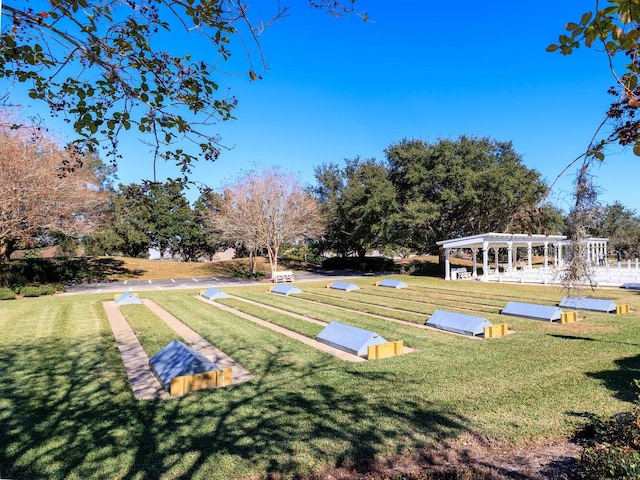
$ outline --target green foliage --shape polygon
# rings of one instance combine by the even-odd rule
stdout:
[[[46,295],[53,295],[60,291],[64,291],[64,286],[57,284],[48,284],[44,285],[22,285],[13,287],[14,292],[25,297],[36,297]]]
[[[71,124],[78,137],[76,145],[94,152],[101,141],[114,162],[118,159],[118,138],[124,131],[134,130],[145,136],[154,149],[156,158],[175,162],[184,174],[189,174],[192,162],[198,159],[213,161],[220,155],[220,137],[211,131],[213,125],[232,118],[238,100],[219,87],[218,80],[225,71],[233,70],[233,64],[222,67],[230,58],[234,46],[246,55],[248,61],[247,74],[252,81],[261,78],[253,62],[264,63],[257,32],[286,13],[288,8],[275,5],[270,19],[264,10],[227,0],[190,0],[186,2],[167,2],[163,0],[139,2],[89,2],[85,0],[68,0],[60,2],[42,2],[38,0],[26,0],[17,6],[12,2],[2,3],[3,33],[0,39],[0,78],[10,85],[17,81],[25,84],[30,98],[44,101],[54,116],[59,116]],[[310,1],[311,5],[340,13],[354,13],[353,1]],[[200,42],[200,56],[194,56],[189,44]],[[158,49],[169,37],[172,47],[165,50]]]
[[[0,288],[0,300],[9,300],[16,299],[16,294],[13,290],[6,288]]]
[[[322,262],[323,258],[320,245],[316,244],[299,243],[299,244],[290,246],[284,249],[281,258],[284,260],[293,260],[314,263],[318,264]]]
[[[584,449],[579,462],[578,477],[586,480],[597,479],[640,479],[640,406],[636,407],[631,413],[618,414],[606,420],[596,420],[594,427],[596,432],[594,445]]]
[[[265,277],[265,273],[257,271],[253,272],[238,271],[234,271],[233,274],[234,278],[251,279],[259,280]]]
[[[366,272],[392,272],[398,270],[393,260],[385,257],[333,257],[325,259],[322,263],[322,268],[325,270],[346,270]]]
[[[179,257],[186,261],[194,261],[203,256],[213,256],[219,245],[218,238],[213,231],[205,197],[201,197],[192,209],[184,193],[184,184],[180,181],[168,180],[164,183],[156,182],[144,182],[140,184],[120,185],[118,191],[112,195],[112,210],[110,218],[101,231],[84,241],[89,254],[120,254],[135,258],[147,258],[149,248],[156,248],[160,253]]]
[[[638,38],[640,38],[640,6],[636,0],[609,0],[596,3],[597,9],[584,13],[578,21],[566,23],[565,29],[567,33],[559,36],[558,43],[549,45],[546,51],[569,55],[581,46],[602,51],[607,57],[607,66],[611,69],[613,85],[608,92],[615,97],[606,113],[606,122],[601,125],[587,151],[586,156],[599,162],[605,159],[605,145],[612,143],[618,143],[623,146],[632,145],[634,154],[640,155],[640,124],[637,120],[636,112],[640,104],[640,67]],[[605,123],[611,123],[613,127],[609,136],[598,136]],[[613,59],[617,55],[629,60],[620,62]]]
[[[640,255],[640,217],[635,211],[627,208],[618,202],[613,203],[599,208],[595,216],[594,227],[591,232],[595,236],[609,238],[609,252],[620,251],[624,258],[638,258]]]
[[[396,190],[402,215],[398,217],[394,233],[397,243],[419,252],[436,253],[435,242],[449,238],[495,231],[506,231],[515,215],[536,205],[547,190],[537,171],[526,167],[510,142],[501,142],[486,138],[475,138],[462,136],[456,140],[440,140],[433,144],[419,140],[405,140],[387,147],[386,154],[389,165],[389,177]]]
[[[325,246],[343,256],[347,256],[354,253],[363,259],[368,251],[375,249],[383,250],[389,246],[390,234],[396,212],[396,192],[387,175],[387,170],[383,164],[373,159],[364,160],[358,157],[352,160],[347,160],[344,170],[332,163],[316,168],[315,175],[318,185],[313,192],[320,203],[328,222],[326,234]]]

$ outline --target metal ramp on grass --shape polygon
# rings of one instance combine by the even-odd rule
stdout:
[[[376,286],[387,287],[399,289],[402,288],[406,288],[408,287],[406,283],[405,282],[398,280],[384,279],[376,283]]]
[[[277,284],[272,288],[270,290],[271,293],[279,294],[287,296],[292,294],[296,294],[303,293],[300,289],[292,285],[281,284]]]
[[[501,312],[501,314],[547,321],[560,321],[562,317],[562,310],[555,306],[550,306],[526,303],[518,302],[508,302]]]
[[[115,302],[117,306],[125,305],[138,304],[143,304],[142,300],[132,293],[130,292],[127,292],[115,297]]]
[[[201,296],[209,300],[220,299],[229,298],[229,295],[223,292],[216,288],[211,287],[202,292],[201,291]]]
[[[584,297],[577,297],[565,296],[558,305],[561,307],[570,308],[580,310],[586,310],[604,312],[609,313],[616,312],[617,308],[616,303],[610,300]]]
[[[485,327],[490,327],[494,325],[485,318],[475,316],[445,311],[440,310],[436,310],[425,323],[425,325],[451,332],[472,336],[483,335]]]
[[[328,288],[346,291],[350,291],[359,290],[358,286],[351,282],[337,281],[327,284]]]
[[[317,336],[316,340],[320,342],[346,352],[362,357],[367,357],[368,351],[368,347],[381,344],[388,343],[385,339],[374,332],[333,321],[329,323]]]
[[[171,395],[183,395],[192,391],[208,388],[214,388],[232,384],[231,368],[222,369],[198,351],[185,345],[177,340],[173,340],[149,360],[151,369],[162,385]]]

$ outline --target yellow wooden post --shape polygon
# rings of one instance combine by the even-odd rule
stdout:
[[[630,309],[629,304],[621,304],[616,307],[616,314],[620,314],[629,313],[630,311]]]

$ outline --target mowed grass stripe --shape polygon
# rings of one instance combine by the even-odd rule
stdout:
[[[318,302],[310,302],[301,298],[299,294],[294,297],[287,297],[258,292],[254,289],[245,288],[233,291],[233,295],[243,298],[250,298],[257,303],[263,300],[268,301],[269,306],[281,306],[291,309],[293,305],[298,313],[303,311],[312,318],[327,323],[334,321],[374,331],[390,341],[397,340],[403,340],[407,346],[422,348],[426,339],[432,334],[436,336],[446,334],[440,330],[430,329],[425,328],[422,332],[416,332],[414,327],[422,327],[424,322],[423,317],[411,325],[404,325],[397,323],[407,321],[378,316],[373,314]],[[307,336],[314,339],[316,334]],[[255,311],[258,317],[259,312]]]
[[[161,294],[154,292],[150,292],[149,297],[211,343],[215,345],[254,374],[264,374],[272,361],[271,357],[278,352],[295,365],[307,367],[313,362],[330,356],[243,318],[200,301],[192,296],[174,292]]]
[[[144,305],[138,304],[124,305],[119,307],[125,318],[135,333],[147,356],[152,357],[171,342],[175,340],[185,343],[184,339],[159,318]]]
[[[340,305],[332,305],[326,302],[319,300],[316,296],[305,294],[298,294],[290,296],[280,296],[247,290],[241,290],[234,293],[237,296],[259,302],[288,311],[307,316],[313,319],[329,322],[334,320],[339,321],[337,317],[343,317],[345,309],[351,312],[355,312],[362,313],[363,309],[346,308],[342,309],[331,307],[337,307]],[[395,312],[387,310],[383,310],[374,308],[371,312],[366,312],[375,315],[418,323],[424,323],[424,316],[419,315],[415,315],[410,312],[400,310]],[[360,307],[361,303],[355,306]]]

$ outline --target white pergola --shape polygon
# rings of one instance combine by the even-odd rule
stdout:
[[[507,263],[503,266],[508,273],[514,270],[516,265],[518,249],[527,248],[527,263],[526,268],[532,269],[532,248],[537,247],[543,247],[544,265],[545,270],[549,265],[550,253],[549,248],[553,248],[553,265],[559,267],[563,265],[567,252],[566,247],[569,243],[566,236],[560,235],[542,235],[494,233],[483,234],[436,242],[438,246],[444,249],[445,263],[445,280],[451,280],[450,257],[451,250],[468,249],[472,251],[473,267],[472,276],[477,277],[476,257],[478,250],[481,250],[483,259],[482,280],[487,281],[489,273],[489,253],[493,249],[495,262],[495,272],[499,271],[498,258],[499,248],[507,249]],[[586,254],[589,263],[597,263],[599,259],[607,257],[607,238],[590,238],[584,240],[587,244]]]

